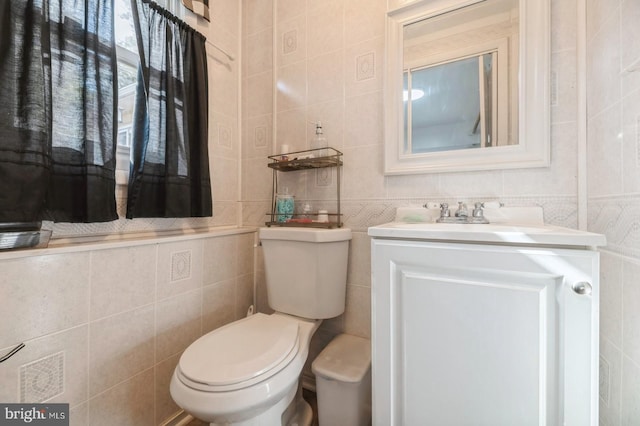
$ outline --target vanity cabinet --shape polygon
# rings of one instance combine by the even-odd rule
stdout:
[[[372,238],[372,335],[373,411],[374,425],[494,426],[559,425],[598,425],[598,358],[599,254],[592,247],[584,246],[521,244],[400,238],[374,228],[368,230]]]

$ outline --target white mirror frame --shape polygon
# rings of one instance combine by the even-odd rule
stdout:
[[[418,0],[387,12],[386,41],[387,52],[385,72],[385,120],[384,171],[386,175],[520,168],[544,167],[550,165],[550,0],[519,0],[520,22],[519,37],[520,47],[519,52],[518,145],[406,155],[402,153],[403,137],[403,102],[402,98],[403,82],[403,29],[406,25],[485,0]]]

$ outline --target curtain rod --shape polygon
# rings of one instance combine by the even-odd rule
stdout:
[[[226,51],[215,44],[208,40],[206,40],[206,43],[223,53],[226,56],[232,61],[235,61],[235,57],[230,54],[226,52]]]

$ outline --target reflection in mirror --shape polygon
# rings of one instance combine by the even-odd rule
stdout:
[[[496,75],[493,71],[493,52],[482,55],[427,67],[405,70],[403,97],[405,103],[404,126],[404,151],[411,154],[447,150],[489,147],[495,138],[493,134],[496,104],[492,89],[495,85],[494,79]]]
[[[479,3],[405,25],[403,29],[403,66],[404,138],[403,151],[405,155],[517,144],[517,113],[518,37],[519,23],[518,0],[486,0]]]

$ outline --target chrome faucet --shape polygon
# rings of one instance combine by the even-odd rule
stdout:
[[[484,204],[485,203],[480,202],[476,202],[474,208],[472,212],[472,216],[469,221],[469,223],[482,224],[488,224],[489,222],[484,216],[484,210],[483,212]]]
[[[489,222],[484,216],[484,203],[480,202],[476,202],[473,210],[470,216],[466,204],[462,202],[458,202],[458,208],[452,218],[448,203],[440,203],[440,217],[435,221],[438,223],[456,223],[479,224],[488,224]]]

